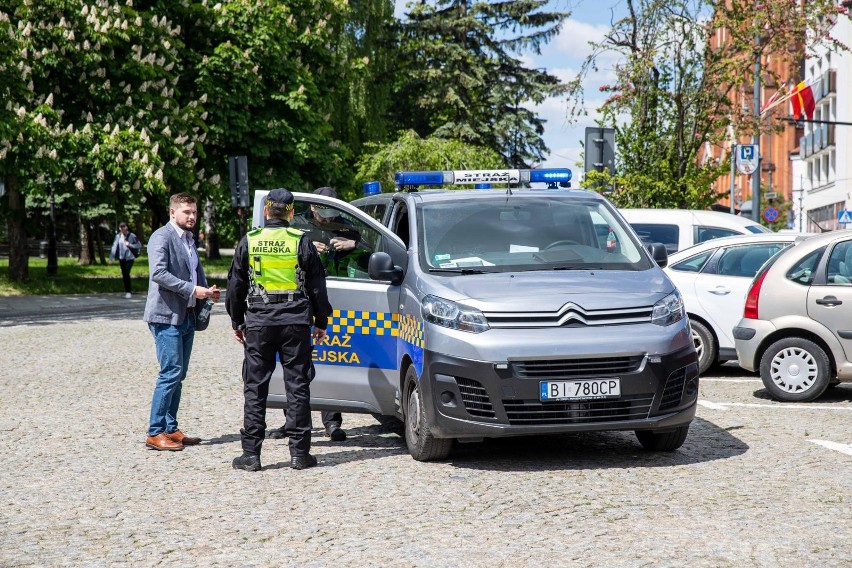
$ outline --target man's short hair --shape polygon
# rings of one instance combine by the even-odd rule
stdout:
[[[169,205],[169,209],[176,209],[179,205],[184,204],[194,204],[198,202],[195,197],[189,194],[184,192],[179,192],[181,193],[174,194],[170,196]]]
[[[125,222],[120,222],[118,225],[119,228],[123,228],[128,227],[127,223]]]

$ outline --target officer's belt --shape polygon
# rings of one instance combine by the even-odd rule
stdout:
[[[280,293],[271,293],[266,295],[266,299],[262,296],[248,296],[248,304],[279,303],[293,301],[304,298],[304,294],[299,291],[292,291],[294,292]]]

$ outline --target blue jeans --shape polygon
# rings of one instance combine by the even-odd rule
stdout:
[[[195,331],[195,312],[189,312],[183,323],[179,325],[152,323],[148,324],[155,341],[157,358],[160,366],[160,370],[153,395],[149,423],[148,436],[155,436],[163,432],[172,433],[178,429],[177,414],[181,397],[182,383],[187,373]]]

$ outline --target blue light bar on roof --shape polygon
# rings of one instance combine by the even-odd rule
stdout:
[[[427,185],[478,185],[498,183],[512,185],[532,183],[545,183],[552,184],[570,182],[572,175],[571,170],[566,168],[553,168],[555,169],[519,170],[515,169],[481,170],[426,171],[414,172],[396,172],[395,177],[396,187]]]
[[[382,191],[380,182],[376,181],[371,181],[363,183],[363,192],[364,196],[367,196],[381,193]]]
[[[530,182],[533,183],[537,182],[552,183],[569,182],[572,178],[572,173],[570,169],[564,168],[555,168],[551,169],[544,169],[530,170]]]
[[[422,185],[442,185],[445,183],[444,176],[444,172],[438,171],[422,171],[420,172],[397,172],[395,175],[395,182],[397,186]]]

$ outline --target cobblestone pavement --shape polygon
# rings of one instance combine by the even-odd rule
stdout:
[[[241,350],[232,338],[222,304],[217,305],[210,328],[197,336],[190,374],[185,384],[180,416],[182,430],[205,439],[203,445],[175,453],[146,450],[144,437],[156,366],[152,338],[142,320],[140,301],[134,314],[116,298],[116,312],[83,310],[73,319],[0,327],[0,431],[5,439],[0,462],[0,566],[489,566],[851,566],[852,549],[852,454],[852,385],[839,386],[817,403],[786,406],[770,401],[756,377],[729,366],[702,381],[699,412],[684,447],[672,454],[643,452],[631,432],[503,440],[460,446],[445,463],[419,463],[409,458],[402,440],[367,416],[344,415],[349,441],[333,444],[316,428],[314,450],[320,467],[299,472],[289,469],[286,440],[267,440],[263,452],[264,471],[254,474],[232,470],[230,462],[240,451],[238,431],[242,421]],[[281,424],[282,412],[273,409],[269,426]]]

